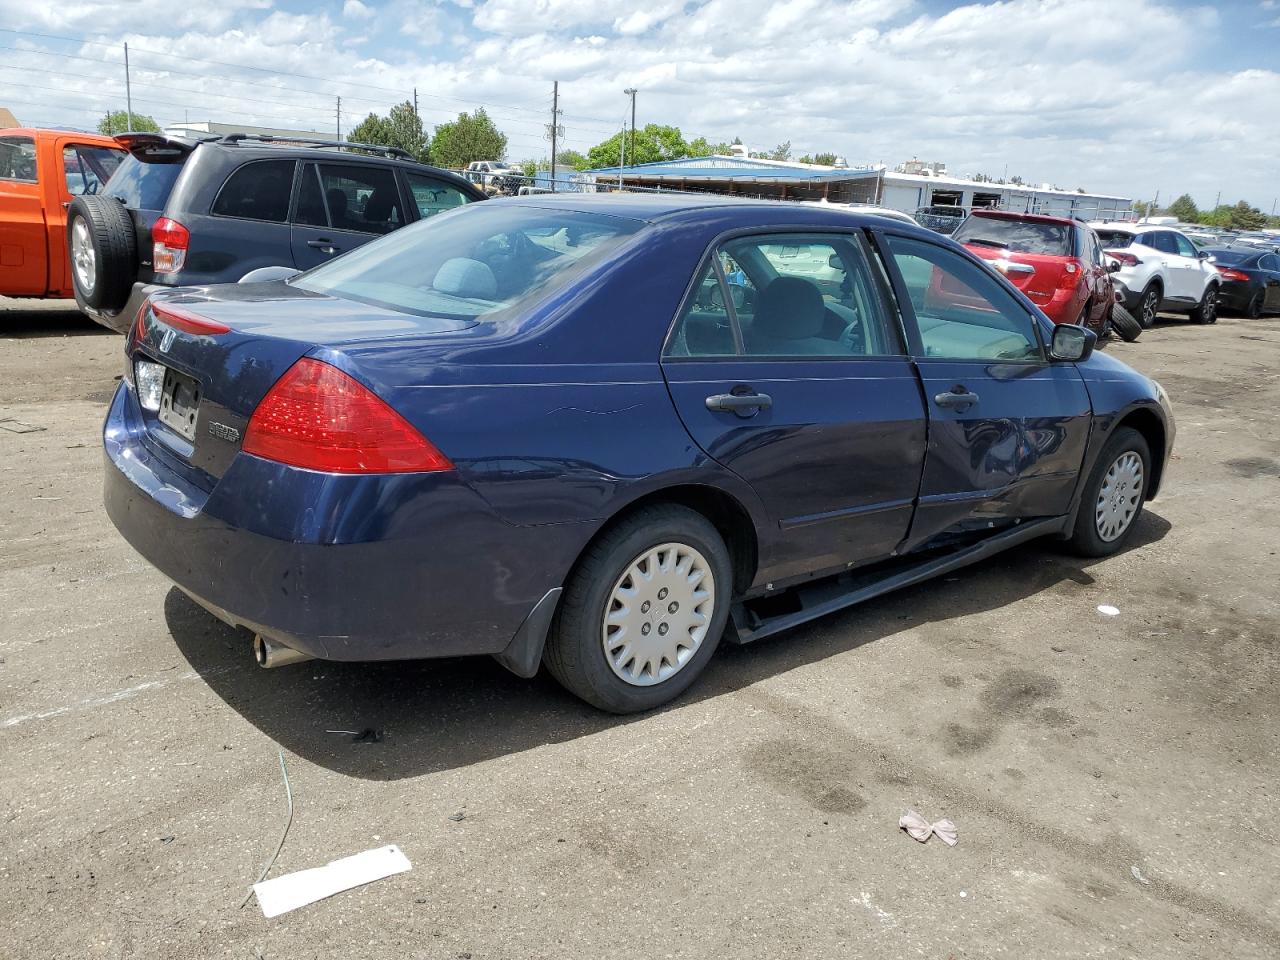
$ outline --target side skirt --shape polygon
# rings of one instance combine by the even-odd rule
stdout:
[[[744,644],[769,636],[904,587],[910,586],[966,566],[1030,540],[1063,532],[1066,517],[1050,517],[1022,523],[955,552],[897,566],[887,571],[844,574],[794,588],[791,592],[794,610],[764,617],[747,603],[737,601],[732,608],[732,629],[726,632],[725,641]]]

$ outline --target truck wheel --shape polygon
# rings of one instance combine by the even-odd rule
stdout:
[[[672,504],[647,507],[626,518],[591,545],[568,580],[544,653],[544,664],[566,689],[598,708],[620,714],[649,710],[678,696],[694,682],[712,656],[725,630],[733,587],[730,557],[721,535],[703,515],[685,507]]]
[[[1125,342],[1133,342],[1137,340],[1143,331],[1142,325],[1122,304],[1117,302],[1112,307],[1110,322],[1112,326]]]
[[[97,311],[119,311],[128,300],[137,272],[137,241],[133,222],[126,208],[114,198],[85,194],[76,198],[68,209],[67,238],[74,292],[79,306]]]

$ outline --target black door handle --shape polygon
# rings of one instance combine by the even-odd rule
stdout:
[[[753,415],[757,410],[771,408],[772,400],[769,395],[755,392],[749,393],[734,393],[715,395],[706,398],[705,403],[707,409],[716,412],[733,412],[744,418]]]
[[[975,404],[979,401],[979,396],[960,385],[956,385],[951,391],[937,394],[934,398],[934,403],[939,407],[951,409],[957,409],[962,411]]]

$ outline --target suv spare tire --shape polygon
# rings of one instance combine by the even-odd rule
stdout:
[[[128,300],[138,269],[137,240],[131,216],[121,202],[109,196],[84,195],[75,198],[69,207],[66,232],[73,286],[77,303],[83,308],[109,312],[120,311]]]

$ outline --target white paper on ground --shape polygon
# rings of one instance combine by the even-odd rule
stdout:
[[[304,870],[273,878],[253,885],[258,902],[266,918],[274,917],[349,889],[410,870],[412,865],[397,846],[389,845],[331,862],[322,867]]]
[[[1104,604],[1097,607],[1098,612],[1107,616],[1116,616],[1120,613],[1119,609],[1114,606]]]

